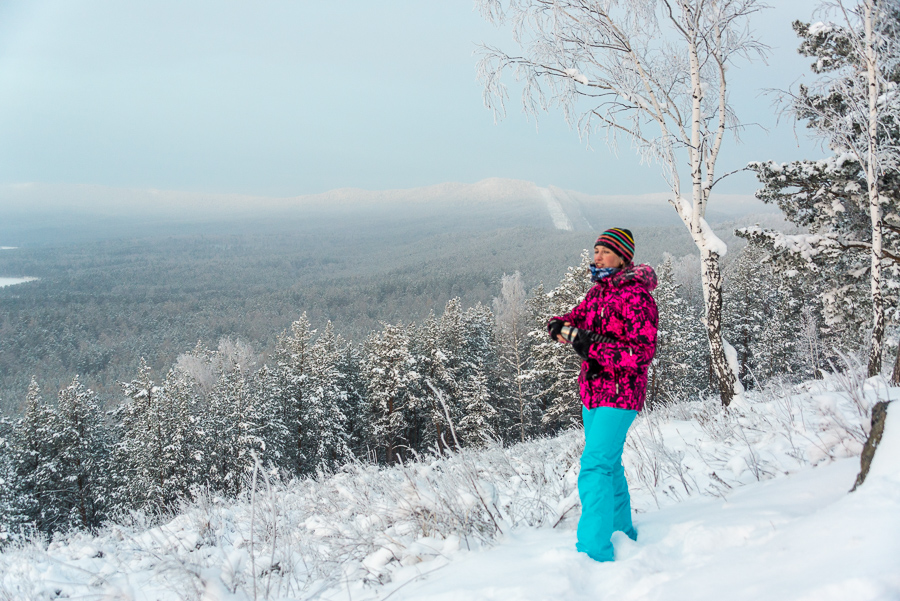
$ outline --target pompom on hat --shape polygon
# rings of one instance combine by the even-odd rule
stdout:
[[[622,228],[610,228],[603,232],[597,240],[594,246],[603,246],[610,249],[622,258],[626,263],[630,263],[633,259],[635,246],[633,236],[630,230]]]

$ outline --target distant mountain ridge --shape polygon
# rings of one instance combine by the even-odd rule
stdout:
[[[278,197],[122,188],[91,185],[23,184],[0,186],[0,243],[22,243],[38,232],[75,227],[100,232],[111,228],[148,227],[162,228],[198,224],[274,221],[281,224],[319,219],[363,227],[394,223],[414,224],[421,221],[430,227],[442,222],[454,227],[484,229],[525,226],[572,231],[594,231],[615,225],[662,226],[679,224],[677,216],[667,201],[668,193],[633,195],[594,195],[521,180],[490,178],[472,184],[451,182],[416,188],[375,191],[346,187],[321,193],[288,197]],[[778,212],[749,195],[717,195],[712,199],[706,220],[713,222],[732,220],[749,214]]]

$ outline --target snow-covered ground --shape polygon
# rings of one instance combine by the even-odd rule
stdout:
[[[722,499],[696,499],[637,517],[639,539],[636,544],[622,534],[615,537],[617,562],[601,565],[574,551],[575,533],[568,529],[522,529],[502,538],[494,549],[464,555],[421,578],[411,569],[388,588],[396,591],[392,599],[416,601],[549,600],[585,601],[650,599],[680,601],[807,599],[811,601],[900,599],[900,478],[881,478],[848,495],[860,466],[856,459],[843,459],[827,466],[744,487]],[[353,589],[323,597],[330,599],[383,599],[386,593],[366,595]]]
[[[644,414],[634,423],[626,449],[626,467],[632,490],[639,541],[616,535],[616,563],[599,564],[574,551],[578,507],[575,486],[582,435],[577,431],[504,449],[496,447],[384,469],[358,464],[321,480],[265,485],[235,502],[202,493],[172,518],[153,524],[138,514],[93,536],[77,532],[48,544],[11,545],[0,556],[0,599],[49,599],[54,598],[247,600],[251,599],[408,600],[418,601],[635,599],[856,601],[900,599],[900,410],[890,409],[885,435],[866,483],[851,494],[868,425],[867,412],[877,399],[899,398],[900,388],[888,388],[882,380],[835,377],[792,389],[748,394],[746,405],[726,413],[712,401],[696,401]]]

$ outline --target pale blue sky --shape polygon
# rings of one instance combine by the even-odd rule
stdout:
[[[589,151],[557,113],[541,117],[538,129],[521,114],[513,98],[507,119],[495,126],[475,78],[475,44],[483,40],[508,45],[508,34],[484,23],[469,0],[296,1],[178,0],[8,0],[0,4],[0,184],[29,182],[64,183],[288,196],[348,187],[375,189],[409,188],[450,181],[475,182],[488,177],[516,178],[596,194],[625,194],[664,191],[655,167],[642,165],[626,146],[615,157],[598,138]],[[802,135],[799,148],[790,121],[777,125],[770,98],[758,96],[762,88],[785,88],[808,73],[807,61],[795,53],[797,41],[789,26],[792,18],[810,19],[815,2],[805,0],[775,1],[778,5],[755,21],[764,41],[774,47],[768,65],[757,63],[733,72],[735,106],[744,122],[759,122],[770,130],[748,129],[743,146],[728,145],[721,172],[755,159],[788,160],[822,153]],[[755,178],[743,174],[720,188],[722,192],[753,193]]]

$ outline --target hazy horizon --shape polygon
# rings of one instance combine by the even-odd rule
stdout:
[[[313,223],[323,223],[328,230],[339,227],[391,228],[394,223],[419,224],[429,228],[439,221],[451,228],[514,227],[520,226],[595,231],[614,226],[667,226],[681,223],[664,192],[627,195],[593,195],[554,186],[542,187],[530,181],[491,178],[472,184],[447,182],[430,186],[392,190],[337,189],[319,194],[288,197],[198,193],[179,190],[123,188],[95,185],[30,184],[0,186],[0,244],[16,246],[52,244],[138,235],[193,233],[210,228],[237,233],[268,228],[275,232],[293,228],[305,230]],[[715,194],[706,212],[709,223],[728,221],[749,215],[778,213],[778,209],[747,194]]]

